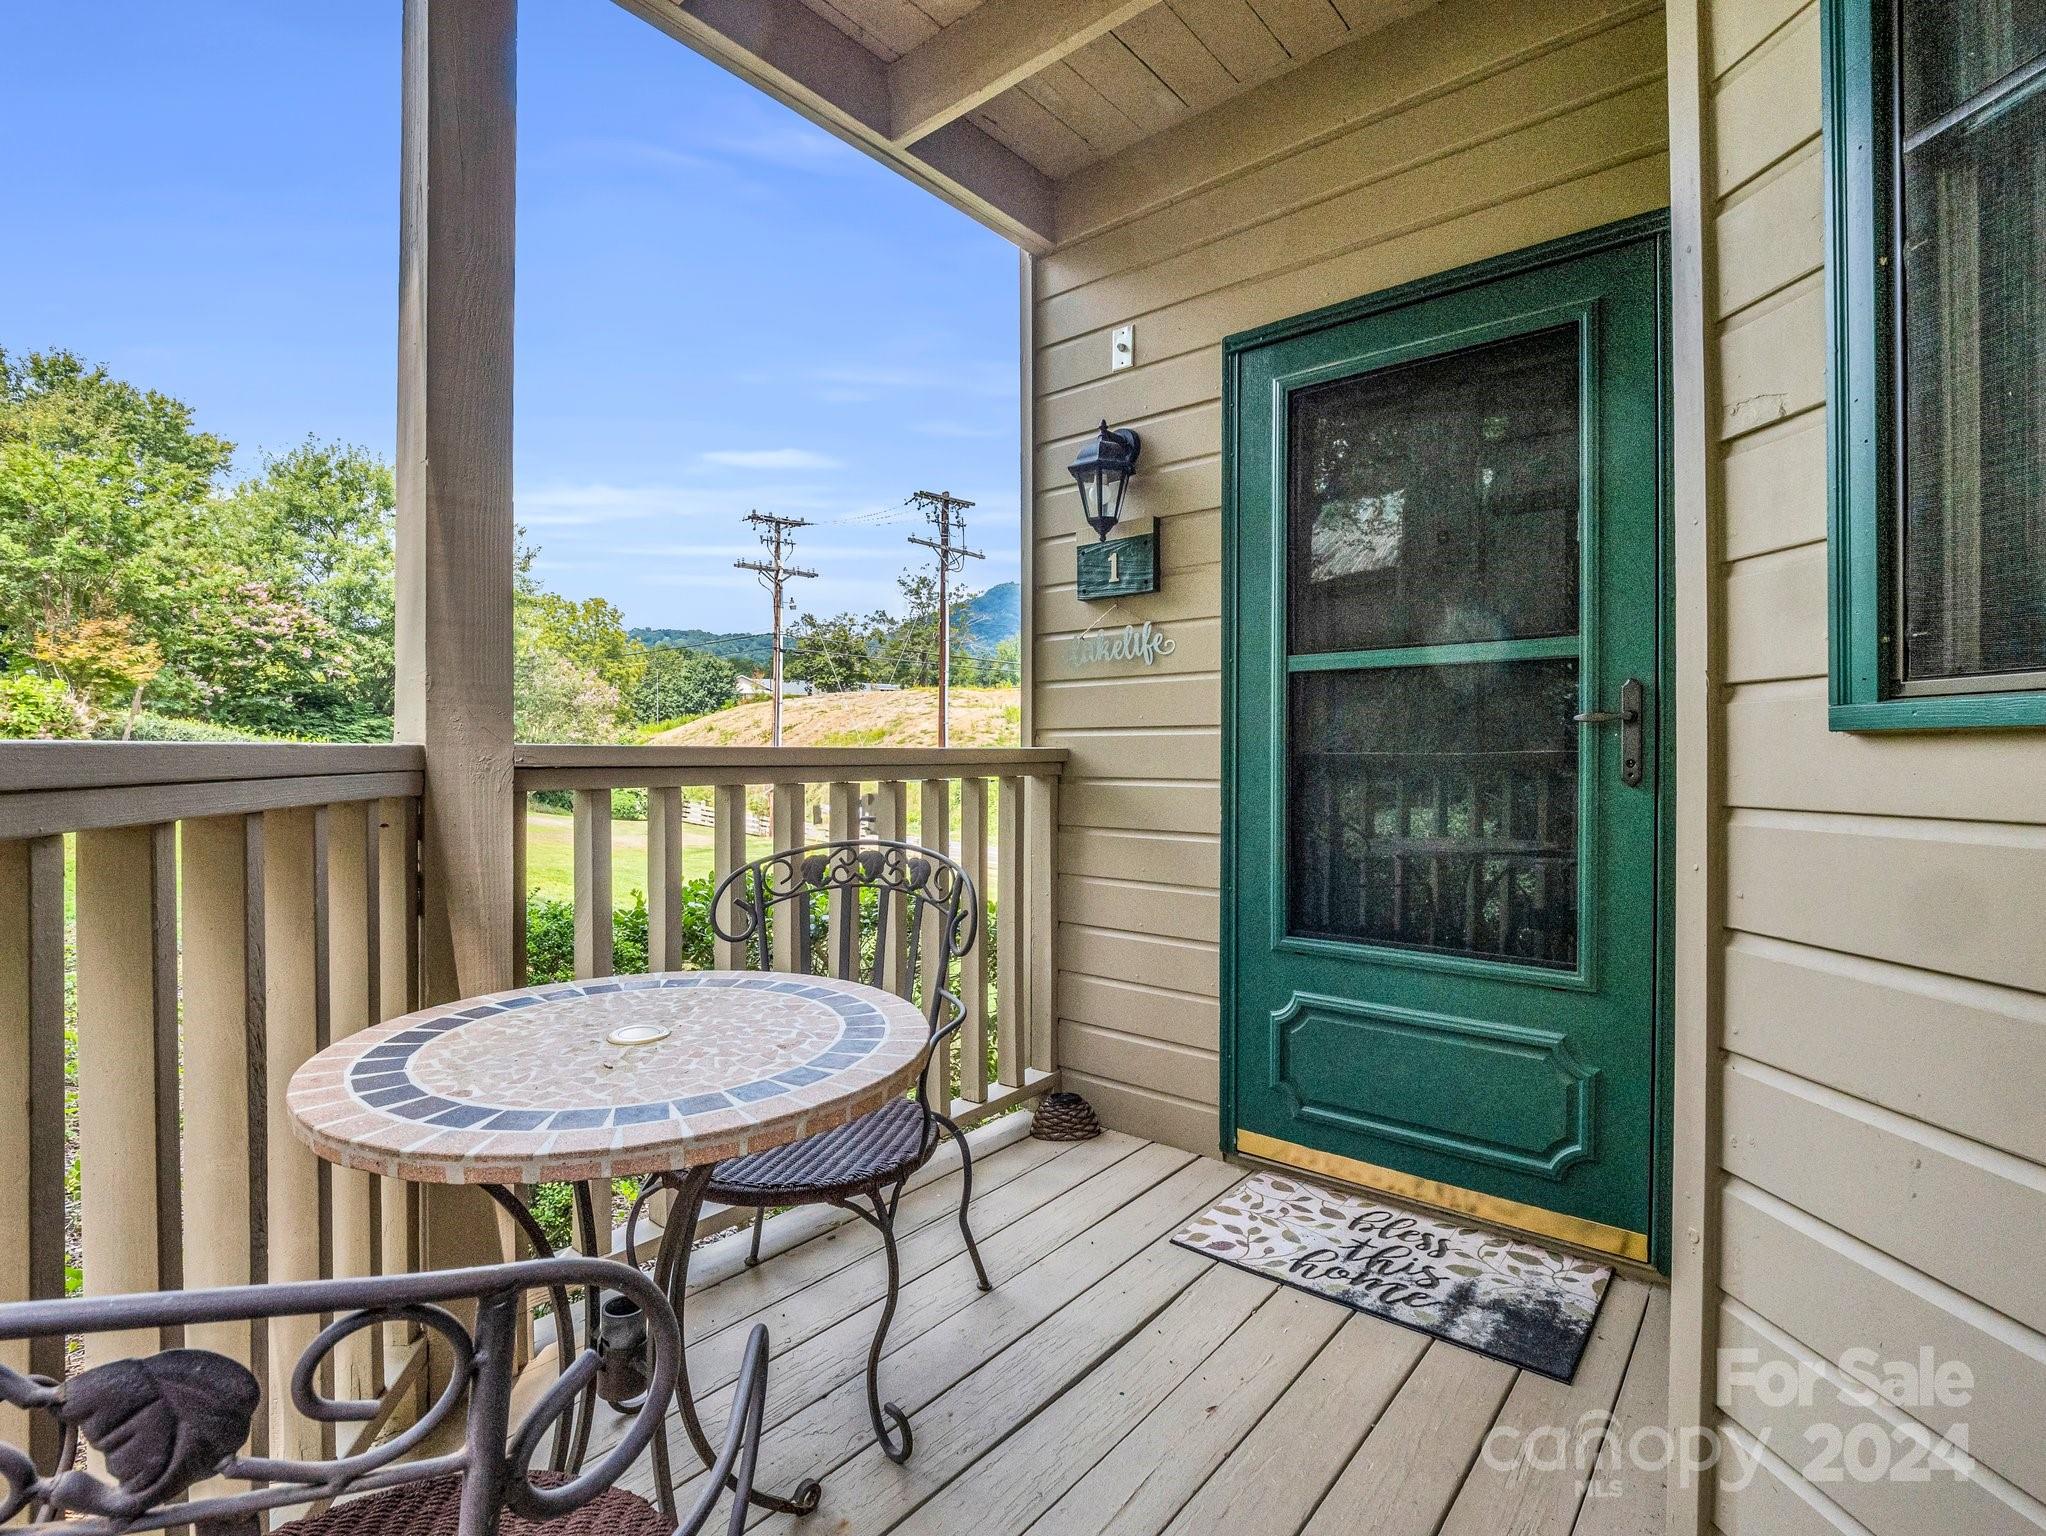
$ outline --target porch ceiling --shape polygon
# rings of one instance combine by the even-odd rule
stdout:
[[[1254,87],[1437,2],[1433,0],[619,0],[620,4],[1031,250],[1056,243],[1056,183]]]

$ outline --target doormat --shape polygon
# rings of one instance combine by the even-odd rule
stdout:
[[[1258,1173],[1189,1222],[1171,1240],[1180,1246],[1562,1382],[1572,1380],[1612,1274],[1610,1267],[1544,1249],[1525,1239],[1468,1229],[1397,1207],[1270,1172]]]

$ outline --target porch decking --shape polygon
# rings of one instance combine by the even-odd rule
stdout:
[[[1575,1439],[1583,1415],[1610,1411],[1622,1436],[1656,1419],[1666,1393],[1667,1293],[1617,1278],[1575,1381],[1566,1387],[1212,1262],[1169,1244],[1171,1231],[1242,1175],[1221,1162],[1116,1133],[1074,1145],[1029,1141],[1020,1115],[976,1133],[974,1222],[995,1291],[977,1292],[956,1226],[957,1160],[947,1147],[905,1197],[898,1222],[904,1283],[883,1369],[883,1395],[910,1412],[917,1446],[907,1466],[891,1465],[871,1443],[861,1374],[885,1279],[877,1236],[829,1209],[791,1211],[768,1223],[762,1266],[744,1269],[742,1239],[701,1250],[686,1328],[707,1423],[720,1433],[745,1328],[765,1320],[775,1344],[761,1486],[784,1490],[803,1474],[823,1478],[822,1506],[801,1521],[776,1516],[754,1527],[773,1532],[1097,1536],[1457,1533],[1602,1536],[1662,1530],[1664,1491],[1655,1475],[1626,1470],[1618,1487],[1587,1499],[1576,1472],[1500,1474],[1477,1459],[1494,1424],[1560,1426]],[[651,1493],[651,1468],[642,1460],[626,1484]],[[675,1467],[697,1465],[677,1435]]]

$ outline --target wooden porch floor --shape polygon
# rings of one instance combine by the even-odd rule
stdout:
[[[706,1421],[720,1438],[743,1334],[758,1319],[774,1336],[762,1486],[783,1491],[803,1474],[823,1479],[822,1506],[804,1519],[767,1518],[755,1530],[853,1535],[1098,1536],[1456,1533],[1598,1536],[1662,1530],[1664,1490],[1655,1475],[1629,1470],[1618,1489],[1587,1498],[1574,1471],[1498,1473],[1478,1459],[1493,1426],[1562,1425],[1574,1438],[1585,1413],[1612,1412],[1622,1433],[1657,1420],[1666,1388],[1667,1294],[1630,1279],[1616,1279],[1575,1382],[1567,1387],[1207,1260],[1168,1243],[1173,1229],[1243,1175],[1223,1163],[1118,1134],[1072,1145],[1027,1140],[1021,1115],[976,1133],[974,1224],[995,1291],[977,1292],[956,1225],[957,1159],[947,1147],[904,1198],[898,1225],[905,1279],[883,1366],[883,1393],[911,1414],[916,1452],[906,1466],[891,1465],[872,1444],[861,1376],[885,1278],[876,1234],[830,1210],[793,1210],[768,1223],[762,1266],[748,1271],[738,1235],[700,1250],[686,1328]],[[644,1458],[625,1481],[650,1494],[651,1470]],[[676,1469],[698,1465],[677,1435]]]

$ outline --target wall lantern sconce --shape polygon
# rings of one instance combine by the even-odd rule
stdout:
[[[1104,418],[1096,436],[1084,444],[1069,467],[1078,488],[1083,518],[1104,543],[1120,520],[1126,484],[1137,463],[1141,447],[1139,435],[1134,430],[1110,428]]]
[[[1084,444],[1069,467],[1079,491],[1083,518],[1098,536],[1095,544],[1080,543],[1076,552],[1076,592],[1083,601],[1098,601],[1157,592],[1158,588],[1157,530],[1126,532],[1110,541],[1121,522],[1125,488],[1140,456],[1140,437],[1134,430],[1110,428],[1104,418],[1096,435]]]

